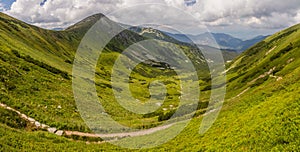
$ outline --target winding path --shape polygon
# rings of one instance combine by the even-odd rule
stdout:
[[[42,129],[48,129],[46,130],[50,133],[53,133],[59,136],[66,135],[66,136],[70,136],[75,135],[83,137],[102,138],[115,138],[132,137],[148,135],[154,133],[158,131],[164,130],[171,127],[172,126],[178,122],[170,124],[163,126],[161,126],[145,130],[138,131],[132,132],[117,133],[107,134],[99,134],[87,133],[75,131],[71,131],[57,130],[56,128],[48,126],[49,125],[42,124],[34,119],[24,114],[17,110],[6,105],[2,103],[0,103],[0,107],[2,107],[6,109],[17,113],[20,117],[34,125],[36,127]]]
[[[156,132],[159,131],[166,129],[174,125],[175,123],[167,125],[164,126],[161,126],[145,130],[138,131],[134,132],[114,133],[110,134],[97,134],[85,133],[74,131],[65,131],[65,134],[68,136],[75,135],[80,136],[91,137],[108,138],[112,138],[117,137],[121,138],[126,137],[132,137],[148,135]]]

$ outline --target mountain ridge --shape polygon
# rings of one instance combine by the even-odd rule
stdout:
[[[206,45],[217,43],[221,49],[231,49],[240,52],[246,51],[250,46],[252,46],[257,43],[268,37],[269,36],[257,36],[253,38],[248,40],[244,40],[237,38],[234,37],[228,34],[222,33],[210,33],[206,32],[201,34],[196,35],[174,34],[168,32],[164,32],[168,35],[180,41],[187,43],[193,43],[202,45]],[[194,40],[194,42],[191,41]]]

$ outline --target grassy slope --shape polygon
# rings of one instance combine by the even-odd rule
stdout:
[[[12,49],[17,50],[23,53],[41,61],[65,71],[71,72],[71,64],[64,62],[67,60],[71,61],[74,55],[74,51],[78,44],[77,40],[73,38],[71,34],[66,34],[66,32],[62,32],[52,31],[41,29],[37,27],[29,25],[23,22],[17,20],[6,15],[1,13],[0,16],[1,38],[0,36],[1,45],[0,49],[3,51],[8,51]]]
[[[194,119],[186,130],[173,140],[162,146],[151,150],[155,151],[173,149],[190,151],[193,150],[236,150],[240,151],[261,150],[267,150],[282,151],[284,150],[295,151],[299,150],[299,132],[298,128],[299,124],[299,92],[298,88],[299,84],[299,78],[297,84],[289,81],[283,81],[277,84],[275,88],[267,89],[263,89],[266,93],[268,91],[275,95],[265,93],[258,89],[252,90],[240,98],[233,101],[232,105],[226,104],[219,118],[212,128],[203,136],[198,135],[198,130],[201,118]],[[26,132],[9,128],[5,126],[1,126],[2,132],[1,144],[3,144],[3,148],[22,150],[28,149],[37,151],[46,149],[51,150],[62,150],[66,148],[70,150],[80,151],[84,150],[89,151],[106,150],[110,151],[118,148],[109,144],[86,144],[83,142],[73,142],[64,138],[58,137],[42,132]],[[289,90],[281,90],[276,87],[289,86]],[[295,91],[292,96],[290,91]],[[250,93],[255,96],[249,97]],[[296,74],[300,74],[298,69]]]
[[[64,129],[86,131],[88,130],[81,119],[75,104],[71,87],[71,71],[74,54],[81,38],[83,37],[85,33],[97,20],[103,16],[99,14],[90,17],[64,31],[59,32],[46,30],[33,26],[27,24],[3,14],[0,14],[0,23],[1,29],[0,46],[1,94],[0,101],[32,117],[41,122],[60,129]],[[125,48],[137,41],[146,39],[130,31],[125,31],[113,39],[103,54],[98,66],[96,76],[96,85],[100,93],[99,96],[107,99],[105,105],[108,109],[109,113],[115,114],[117,119],[122,121],[126,124],[131,124],[128,120],[124,120],[124,114],[130,119],[137,119],[141,121],[135,122],[134,127],[141,127],[150,126],[158,121],[158,115],[163,115],[162,109],[151,117],[132,114],[128,115],[126,111],[118,109],[112,108],[116,106],[113,97],[110,82],[111,63],[118,58],[120,50]],[[141,66],[137,71],[146,71],[143,76],[136,73],[132,74],[133,81],[131,90],[147,90],[149,83],[155,79],[149,77],[154,73],[159,72],[154,68]],[[169,90],[170,97],[164,106],[168,108],[171,104],[175,106],[178,104],[176,99],[179,95],[177,82],[174,85],[170,84],[173,89]],[[135,91],[134,96],[142,101],[147,101],[150,95]],[[199,53],[197,55],[190,53],[191,58],[197,58]],[[189,53],[189,48],[183,46],[184,51]],[[163,43],[157,43],[154,47],[159,47]],[[168,81],[173,78],[162,78]],[[198,52],[194,49],[194,53]],[[143,84],[139,83],[143,80]],[[199,70],[204,73],[203,70]]]
[[[201,117],[195,118],[186,130],[173,140],[155,150],[164,150],[176,148],[178,150],[218,150],[222,149],[243,151],[248,150],[298,150],[299,144],[299,106],[300,102],[299,91],[299,79],[300,71],[298,57],[300,56],[299,51],[299,41],[300,31],[290,32],[294,29],[299,29],[299,25],[281,32],[271,37],[242,54],[240,58],[234,61],[232,65],[238,66],[229,71],[228,77],[230,81],[228,88],[227,101],[218,119],[211,129],[203,136],[198,134]],[[14,49],[18,49],[22,55],[29,54],[33,57],[36,52],[30,54],[32,48],[25,43],[15,43],[7,38],[1,41],[1,75],[4,82],[1,83],[1,101],[18,109],[42,122],[55,122],[60,125],[52,124],[64,128],[63,122],[75,122],[79,127],[82,123],[76,110],[74,105],[70,88],[70,81],[45,69],[17,57],[9,50]],[[0,147],[4,150],[34,150],[38,151],[43,150],[61,150],[66,148],[70,150],[87,150],[94,151],[103,149],[108,150],[119,149],[109,144],[94,145],[96,144],[87,145],[83,142],[74,142],[62,137],[58,137],[44,132],[33,132],[22,129],[12,129],[15,127],[4,121],[0,126],[1,140]],[[37,58],[54,67],[60,67],[55,64],[65,64],[63,59],[68,59],[69,56],[58,55],[41,49],[46,56],[38,58],[44,55],[37,55]],[[268,71],[275,66],[280,68],[273,75],[284,78],[277,82],[275,78],[267,76],[258,81],[250,83],[254,79]],[[237,98],[233,98],[248,87],[252,87],[246,93]],[[49,61],[42,58],[46,57],[53,58],[53,64]],[[293,49],[284,50],[291,42]],[[16,120],[15,116],[5,116],[10,120]],[[265,54],[275,46],[277,47],[267,55]],[[44,110],[45,106],[54,110]],[[6,41],[15,45],[6,45]],[[56,107],[61,104],[62,110]],[[69,123],[64,127],[70,128]],[[58,56],[59,60],[54,60]],[[36,107],[41,107],[37,111]],[[36,32],[31,30],[29,33]],[[37,45],[35,49],[40,48]]]
[[[44,30],[38,28],[19,21],[4,14],[0,14],[0,24],[1,28],[0,37],[0,51],[1,57],[0,64],[1,80],[0,84],[1,88],[1,94],[0,101],[9,105],[45,123],[47,123],[60,128],[80,128],[81,126],[85,126],[76,111],[72,95],[70,80],[64,78],[59,74],[53,73],[53,69],[60,69],[60,71],[65,71],[70,74],[72,65],[64,61],[71,61],[74,51],[72,43],[66,41],[68,38],[65,34],[52,31]],[[18,53],[14,54],[11,50],[17,50]],[[60,105],[63,109],[57,109]],[[39,60],[39,65],[35,64]],[[45,65],[49,65],[47,70]]]

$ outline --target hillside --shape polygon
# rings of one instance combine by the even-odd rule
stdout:
[[[52,31],[39,28],[25,23],[1,13],[0,16],[1,20],[0,25],[2,30],[0,39],[1,61],[1,103],[5,104],[47,125],[60,129],[90,132],[86,125],[84,124],[76,107],[72,91],[72,68],[75,52],[81,39],[91,26],[104,16],[100,14],[97,14],[87,18],[63,31]],[[106,106],[111,106],[112,103],[116,104],[114,99],[110,81],[111,77],[112,64],[119,56],[124,49],[137,42],[149,39],[128,30],[125,30],[114,37],[107,45],[98,65],[95,80],[90,81],[96,81],[97,89],[106,92],[98,95],[101,98],[106,98]],[[163,107],[168,107],[172,104],[176,106],[179,94],[177,82],[171,83],[173,78],[167,78],[174,74],[173,70],[169,68],[161,71],[159,68],[165,68],[165,63],[153,61],[156,60],[161,61],[165,58],[161,56],[146,62],[137,66],[131,76],[135,97],[142,101],[146,100],[150,97],[147,93],[147,88],[150,82],[159,77],[164,81],[168,82],[170,86],[168,103]],[[108,107],[116,117],[126,124],[131,123],[129,120],[134,119],[141,119],[136,123],[132,125],[137,128],[156,126],[161,123],[157,120],[159,116],[164,116],[163,108],[149,116],[144,116],[133,114],[128,119],[121,119],[126,111],[122,112],[112,108]],[[192,60],[196,64],[199,71],[199,76],[205,79],[208,74],[206,65],[201,54],[198,49],[178,45]],[[150,50],[160,51],[162,48],[164,52],[171,51],[167,46],[166,42],[155,40],[149,45],[144,47],[144,53],[135,50],[134,56],[127,56],[127,58],[138,60],[143,59],[145,52],[151,54]],[[115,23],[105,18],[110,25],[119,26]],[[173,59],[173,65],[183,65]],[[162,52],[166,56],[169,54]],[[163,77],[159,75],[168,75]],[[140,92],[141,89],[146,92]],[[170,108],[167,112],[172,110]]]
[[[158,147],[151,149],[142,149],[146,151],[266,151],[299,151],[300,101],[300,60],[296,59],[300,57],[300,25],[296,25],[288,29],[279,32],[269,37],[245,51],[237,58],[227,65],[227,91],[225,103],[217,120],[207,133],[200,135],[199,128],[204,112],[212,109],[207,108],[211,88],[218,90],[218,86],[210,86],[206,65],[199,50],[177,44],[176,47],[181,47],[196,65],[200,79],[199,84],[202,91],[196,114],[189,125],[174,139]],[[55,31],[45,30],[25,23],[1,13],[0,18],[0,102],[42,123],[61,130],[87,133],[91,132],[82,119],[74,100],[72,86],[72,65],[76,49],[85,32],[100,18],[105,16],[99,14],[90,17],[78,23],[64,31]],[[105,99],[102,103],[115,120],[124,125],[135,128],[150,128],[160,125],[174,113],[173,107],[178,107],[178,101],[181,95],[179,82],[173,69],[160,62],[149,61],[144,64],[139,64],[130,75],[131,92],[136,99],[145,102],[150,98],[149,83],[158,79],[166,84],[168,95],[163,105],[156,111],[147,115],[130,113],[119,105],[113,97],[113,89],[111,83],[111,73],[113,64],[124,49],[134,43],[149,39],[149,38],[130,31],[126,30],[111,41],[105,49],[96,68],[95,80],[85,79],[89,81],[95,81],[99,99]],[[98,138],[92,138],[81,136],[59,136],[37,127],[23,118],[18,112],[0,107],[0,151],[103,151],[132,150],[119,148]],[[152,135],[132,137],[133,142],[129,143],[120,139],[125,144],[135,144],[135,147],[141,147],[151,139],[159,141],[164,140],[164,135],[180,127],[180,123],[173,125],[166,130],[160,130]],[[155,39],[149,48],[165,48],[165,52],[173,50],[168,49],[166,42]],[[144,56],[138,50],[133,49],[135,56],[125,56],[126,59],[139,59]],[[189,72],[182,78],[189,80]],[[112,25],[117,26],[114,22],[107,19]],[[121,66],[122,70],[127,71],[125,66]],[[126,83],[120,82],[120,88]]]

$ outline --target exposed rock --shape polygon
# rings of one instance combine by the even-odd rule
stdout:
[[[8,107],[4,104],[0,103],[0,106],[4,108],[6,108]]]
[[[63,135],[64,131],[60,130],[59,130],[55,132],[56,135],[61,136]]]
[[[278,81],[282,80],[283,78],[282,77],[278,77],[277,80]]]
[[[21,118],[23,118],[27,120],[28,120],[28,118],[25,114],[21,114]]]
[[[10,107],[6,107],[6,109],[13,111],[15,110]]]
[[[47,131],[51,133],[54,133],[58,130],[55,128],[48,128]]]
[[[294,61],[294,58],[292,58],[288,60],[287,63],[288,64]]]
[[[36,122],[35,121],[35,119],[29,117],[28,119],[27,117],[28,121],[30,121],[32,123]]]
[[[160,107],[161,105],[162,107],[162,103],[158,103],[160,102],[156,103],[156,105]]]
[[[41,123],[40,123],[37,121],[34,122],[34,123],[36,127],[41,127]]]
[[[49,126],[44,124],[41,124],[41,128],[45,129],[49,128]]]

